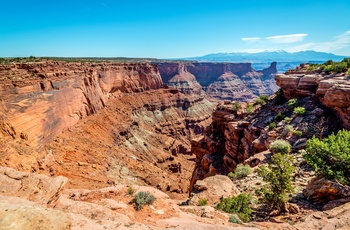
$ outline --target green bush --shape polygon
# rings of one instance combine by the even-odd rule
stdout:
[[[239,110],[240,108],[241,110],[241,104],[237,102],[233,102],[235,103],[232,103],[232,111],[234,112]]]
[[[289,117],[285,117],[284,120],[285,122],[289,122],[293,119]]]
[[[275,117],[275,120],[278,121],[282,121],[285,117],[282,113],[279,112]]]
[[[270,144],[270,151],[274,154],[280,153],[285,154],[286,154],[290,153],[291,149],[291,146],[289,142],[284,140],[276,140]]]
[[[292,165],[293,160],[292,156],[285,154],[278,153],[273,155],[267,169],[263,164],[258,170],[258,175],[262,177],[264,181],[268,183],[260,189],[256,193],[263,195],[263,200],[270,208],[285,211],[285,204],[288,198],[288,193],[293,192],[292,182],[291,184],[294,168]]]
[[[287,125],[284,127],[284,131],[287,133],[292,132],[294,129],[292,125]]]
[[[306,109],[303,107],[296,107],[295,109],[294,107],[293,113],[296,114],[301,115],[305,115],[306,113]]]
[[[267,102],[259,98],[258,97],[255,101],[255,104],[265,105],[266,103]]]
[[[208,204],[208,200],[205,198],[203,198],[199,200],[197,205],[200,206],[206,206]]]
[[[295,108],[297,105],[297,99],[295,98],[293,99],[288,100],[287,105],[291,108]]]
[[[302,131],[298,130],[295,130],[293,133],[293,135],[298,136],[302,136],[303,132],[302,134]]]
[[[253,169],[248,165],[238,164],[236,168],[234,173],[234,177],[237,179],[241,179],[246,177],[253,172]]]
[[[311,65],[314,66],[314,69],[319,68],[322,70],[323,70],[328,73],[334,72],[337,73],[342,73],[348,71],[348,68],[350,68],[349,59],[350,58],[345,58],[340,62],[334,62],[330,60],[326,62],[323,64],[315,64]]]
[[[247,114],[249,114],[253,112],[254,108],[253,104],[248,104],[245,111],[246,111]]]
[[[347,75],[350,75],[350,67],[347,72]]]
[[[274,130],[272,129],[276,128],[276,126],[277,126],[275,122],[271,122],[268,126],[270,130]]]
[[[216,209],[223,210],[224,212],[237,214],[239,218],[240,219],[244,222],[249,222],[252,211],[249,205],[252,198],[250,194],[241,193],[238,196],[229,198],[222,198],[220,199],[220,203],[216,205]]]
[[[144,205],[152,205],[156,198],[149,192],[140,191],[134,195],[134,201],[136,205],[136,210],[140,210],[142,209]]]
[[[328,179],[335,180],[347,185],[350,185],[350,131],[341,130],[335,135],[333,134],[329,136],[321,141],[315,137],[307,141],[306,150],[307,154],[304,155],[306,162],[315,170],[317,174],[323,176]]]
[[[235,178],[233,177],[235,177],[233,172],[229,172],[227,176],[232,180]]]
[[[232,214],[229,219],[230,224],[231,223],[242,224],[242,222],[236,214]]]
[[[267,95],[261,95],[256,99],[255,103],[258,104],[265,105],[269,99],[269,96]]]

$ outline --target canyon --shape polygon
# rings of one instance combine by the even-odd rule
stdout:
[[[140,63],[122,62],[81,62],[45,61],[0,65],[0,176],[1,186],[0,225],[9,226],[14,218],[20,224],[26,216],[26,225],[62,229],[79,229],[94,226],[94,229],[123,229],[127,228],[144,229],[195,229],[199,227],[205,229],[300,229],[307,225],[301,222],[294,226],[276,219],[277,223],[259,222],[243,225],[228,223],[229,216],[209,206],[199,207],[196,202],[206,196],[212,206],[220,197],[239,194],[238,187],[245,191],[249,183],[235,184],[224,175],[233,171],[240,162],[254,167],[266,162],[271,155],[268,149],[271,142],[280,138],[288,140],[295,151],[305,148],[306,140],[312,136],[326,135],[343,127],[349,128],[350,89],[348,82],[349,76],[342,74],[330,75],[309,71],[306,65],[301,65],[295,70],[278,75],[275,62],[267,69],[256,71],[247,63],[145,62]],[[138,212],[134,210],[128,188],[134,188],[138,191],[149,191],[158,198],[155,204]],[[314,214],[310,208],[301,210],[309,228],[327,226],[326,214],[322,212]],[[302,117],[294,114],[281,98],[298,98],[298,104],[305,107],[306,115]],[[329,215],[339,215],[331,224],[343,223],[349,227],[345,214],[349,209],[349,204],[331,210]],[[290,121],[280,120],[272,131],[269,126],[280,112],[289,117]],[[260,95],[271,95],[275,93],[265,105],[253,101]],[[303,163],[300,159],[300,169],[297,175],[313,175],[303,169]],[[305,179],[299,178],[294,186],[306,188]],[[284,127],[289,126],[302,132],[300,137]],[[241,108],[233,108],[238,101]],[[182,200],[192,197],[189,203]],[[38,219],[45,220],[39,224]]]
[[[190,146],[190,140],[200,136],[211,122],[211,114],[215,105],[213,101],[228,99],[245,100],[254,99],[260,94],[271,94],[277,89],[273,79],[276,72],[276,63],[272,63],[270,67],[262,71],[253,70],[250,64],[218,63],[186,63],[179,62],[161,63],[85,62],[46,61],[42,62],[15,63],[0,66],[0,94],[1,100],[0,113],[1,157],[0,164],[17,170],[41,173],[53,176],[62,175],[69,178],[68,187],[87,188],[97,188],[120,183],[150,185],[168,193],[174,197],[187,197],[194,161]]]

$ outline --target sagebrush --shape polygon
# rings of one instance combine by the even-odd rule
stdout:
[[[291,152],[291,146],[289,142],[284,140],[276,140],[270,144],[270,151],[274,154],[280,153],[285,154],[287,154]]]
[[[153,204],[153,202],[157,199],[149,192],[140,191],[134,195],[134,201],[136,205],[136,210],[140,210],[142,209],[144,205],[149,205]]]
[[[238,164],[234,172],[234,178],[239,179],[245,178],[246,177],[253,172],[253,169],[248,165]]]

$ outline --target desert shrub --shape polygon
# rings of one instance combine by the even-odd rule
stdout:
[[[233,177],[235,177],[233,172],[229,172],[227,176],[232,180],[235,178]]]
[[[282,113],[279,112],[275,117],[275,120],[278,121],[282,121],[285,117]]]
[[[136,210],[140,210],[142,209],[144,205],[152,205],[156,198],[149,192],[140,191],[134,195],[134,201],[136,205]]]
[[[273,129],[276,128],[276,126],[277,126],[275,122],[271,122],[268,126],[271,131]]]
[[[237,102],[233,102],[235,103],[232,103],[232,111],[239,111],[237,110],[241,109],[241,104]]]
[[[295,108],[297,105],[297,99],[295,98],[288,100],[287,105],[291,108]]]
[[[229,198],[221,198],[219,203],[216,205],[216,209],[223,210],[224,212],[237,214],[238,217],[244,222],[249,222],[252,211],[249,205],[252,198],[251,194],[240,193],[238,196]]]
[[[266,103],[269,99],[269,96],[267,95],[260,95],[259,97],[260,99],[265,101]]]
[[[307,141],[306,150],[307,153],[303,156],[308,164],[315,170],[317,174],[323,176],[328,179],[335,180],[348,185],[350,184],[350,131],[340,130],[336,135],[332,134],[326,138],[325,137],[322,141],[315,137],[312,138]]]
[[[292,125],[286,125],[284,128],[284,132],[288,133],[293,131],[294,129]]]
[[[293,133],[293,135],[298,136],[302,136],[303,132],[302,134],[302,131],[298,130],[295,130]]]
[[[234,178],[239,179],[245,178],[246,177],[253,172],[253,169],[248,165],[238,164],[235,170],[234,174]]]
[[[253,104],[248,104],[245,111],[246,111],[247,114],[249,114],[253,112],[254,108]]]
[[[272,156],[271,161],[268,166],[268,168],[264,165],[258,168],[258,175],[262,177],[267,184],[260,189],[257,190],[257,194],[263,196],[263,202],[267,204],[271,208],[285,211],[284,208],[288,198],[288,193],[293,192],[292,182],[292,175],[294,171],[294,167],[292,165],[293,159],[291,155],[278,153]]]
[[[296,107],[295,109],[294,107],[293,113],[296,114],[301,115],[305,115],[306,113],[306,109],[303,107]]]
[[[232,214],[229,219],[230,224],[231,223],[242,224],[242,222],[236,214]]]
[[[349,72],[348,68],[350,68],[350,62],[349,58],[345,58],[340,62],[334,62],[331,60],[324,62],[326,63],[320,64],[313,64],[314,69],[321,68],[319,69],[323,70],[328,73],[333,72],[338,73],[342,73],[347,71]]]
[[[256,100],[255,102],[256,104],[265,105],[267,102],[269,98],[269,96],[267,95],[260,95]]]
[[[200,206],[206,206],[208,204],[208,200],[205,198],[203,198],[199,200],[197,205]]]
[[[255,104],[265,105],[267,103],[265,101],[259,98],[258,97],[255,101]]]
[[[291,149],[291,146],[289,142],[284,140],[276,140],[270,144],[270,151],[274,154],[280,153],[285,154],[286,154],[290,153]]]
[[[127,192],[129,195],[133,195],[135,193],[135,189],[131,186],[128,186]]]

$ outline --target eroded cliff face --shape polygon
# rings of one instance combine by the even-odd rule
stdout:
[[[182,92],[187,94],[192,93],[205,95],[212,100],[229,100],[244,101],[251,100],[262,94],[271,95],[278,89],[274,80],[274,76],[277,72],[276,63],[272,63],[270,67],[260,71],[256,71],[252,68],[250,63],[183,63],[158,63],[158,65],[163,81],[171,87],[178,88]]]
[[[276,75],[276,83],[283,89],[284,93],[287,98],[299,98],[301,97],[310,96],[321,102],[326,106],[334,110],[338,116],[342,121],[345,128],[350,128],[350,76],[345,74],[345,73],[328,75],[324,73],[318,73],[314,71],[308,71],[308,65],[300,65],[296,70],[292,70],[285,74],[280,74]]]
[[[38,63],[15,64],[0,66],[1,88],[0,152],[1,156],[0,164],[20,170],[46,173],[50,175],[66,175],[69,179],[69,187],[88,188],[103,187],[109,184],[116,184],[122,181],[128,184],[148,184],[171,193],[187,193],[192,165],[190,149],[190,139],[199,135],[210,122],[213,105],[207,100],[196,95],[184,95],[176,89],[166,89],[161,78],[157,67],[153,64],[131,63],[83,63],[44,62]]]
[[[314,135],[318,137],[326,136],[344,127],[350,128],[350,84],[349,77],[344,74],[330,75],[323,73],[307,72],[307,66],[302,65],[297,70],[275,76],[277,84],[284,92],[284,96],[278,95],[265,105],[254,105],[254,113],[247,114],[246,103],[241,103],[241,108],[233,112],[233,105],[227,102],[218,106],[212,116],[212,124],[207,128],[203,137],[192,140],[192,151],[196,156],[196,165],[191,179],[190,192],[197,181],[218,174],[226,175],[234,170],[239,163],[249,164],[254,167],[269,157],[269,146],[275,139],[284,139],[289,141],[295,151],[305,147],[307,139]],[[287,99],[297,98],[298,105],[306,109],[306,115],[293,114],[293,109],[287,105]],[[296,135],[295,130],[301,131],[301,135]]]
[[[31,145],[39,148],[53,140],[57,134],[71,126],[84,117],[94,114],[99,110],[104,107],[106,102],[112,93],[123,93],[140,92],[145,90],[162,88],[163,84],[158,70],[154,65],[146,64],[90,63],[41,62],[43,63],[33,63],[5,65],[0,66],[0,80],[1,78],[0,91],[1,102],[0,111],[1,117],[0,123],[2,135],[10,135],[14,138],[21,138],[29,140]]]

